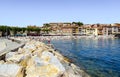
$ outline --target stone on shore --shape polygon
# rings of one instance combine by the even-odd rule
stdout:
[[[6,60],[5,63],[2,59],[0,62],[0,77],[23,77],[24,74],[24,77],[89,77],[89,75],[88,75],[82,70],[75,65],[70,62],[70,60],[54,50],[43,43],[38,41],[30,40],[32,41],[28,41],[23,48],[19,48],[17,52],[10,52],[6,54],[5,59]],[[26,70],[23,70],[24,69]]]
[[[14,55],[10,57],[6,58],[6,60],[7,62],[18,63],[22,60],[23,60],[24,56],[23,54],[17,54],[15,55]]]
[[[65,62],[66,63],[63,63],[64,66],[66,70],[62,76],[63,77],[91,77],[86,73],[79,67],[78,67],[72,63],[70,63],[70,65]]]
[[[52,53],[45,51],[44,51],[41,56],[41,57],[34,56],[29,60],[28,65],[26,69],[26,72],[27,76],[25,77],[58,77],[59,75],[64,73],[65,69],[60,62]]]
[[[0,64],[0,77],[23,77],[23,73],[24,71],[22,67],[16,64]]]
[[[64,73],[65,69],[58,59],[56,59],[58,58],[54,56],[53,53],[51,53],[46,51],[45,50],[42,54],[41,58],[46,62],[47,62],[54,65],[59,68],[62,73],[63,71]]]
[[[0,64],[4,64],[5,63],[2,59],[0,62]]]
[[[33,55],[35,55],[39,57],[40,57],[42,52],[43,52],[43,48],[41,47],[37,48],[33,53]]]
[[[20,53],[14,52],[10,52],[6,54],[6,62],[11,63],[21,63],[30,57],[31,57],[32,54],[30,53]]]
[[[17,54],[17,52],[8,52],[5,57],[7,59]]]
[[[1,42],[0,40],[0,52],[6,48],[6,43],[5,42]]]
[[[33,52],[36,48],[37,47],[33,44],[28,43],[22,48],[29,50],[27,51]]]

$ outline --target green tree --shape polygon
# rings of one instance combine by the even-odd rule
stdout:
[[[22,28],[18,27],[11,27],[11,31],[13,32],[13,36],[14,35],[18,34],[16,33],[22,31]]]
[[[38,27],[27,27],[28,34],[32,31],[37,32],[35,33],[40,34],[41,29]]]
[[[41,29],[39,28],[34,28],[34,32],[35,30],[37,34],[40,34]]]
[[[83,23],[81,22],[77,22],[78,27],[79,26],[83,26]]]
[[[49,34],[49,30],[50,32],[51,30],[47,28],[45,28],[41,30],[43,31],[43,32],[47,34]]]
[[[23,33],[28,29],[24,27],[23,27],[21,29]]]
[[[0,31],[2,32],[2,36],[5,36],[10,35],[10,27],[5,25],[0,25]]]
[[[29,31],[33,31],[33,28],[31,27],[27,27],[28,34],[31,32]]]
[[[81,22],[72,22],[72,24],[75,24],[79,26],[83,26],[83,23]]]
[[[72,24],[76,24],[76,22],[72,22]]]
[[[47,28],[51,26],[50,24],[44,24],[44,27]]]

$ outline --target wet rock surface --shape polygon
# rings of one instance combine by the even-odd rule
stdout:
[[[90,77],[89,75],[85,73],[85,72],[75,65],[69,62],[69,59],[66,58],[59,53],[55,51],[51,48],[47,46],[47,45],[43,43],[38,41],[31,40],[27,42],[23,48],[19,48],[16,52],[11,52],[7,53],[5,57],[5,61],[0,60],[0,77]]]

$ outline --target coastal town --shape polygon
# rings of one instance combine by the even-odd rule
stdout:
[[[72,38],[70,37],[80,38],[83,36],[84,38],[82,39],[85,39],[90,36],[95,37],[103,36],[107,38],[110,38],[107,36],[114,38],[115,35],[119,35],[120,31],[120,25],[119,23],[111,24],[84,24],[81,22],[75,22],[71,23],[44,23],[42,27],[34,25],[30,25],[26,27],[7,26],[1,25],[0,28],[0,37],[1,35],[0,42],[0,77],[2,76],[3,77],[92,77],[89,73],[84,70],[84,68],[78,66],[70,59],[62,54],[57,50],[54,48],[50,42],[52,40],[60,39],[64,40],[66,39],[68,40]],[[46,44],[45,41],[48,41]],[[96,38],[91,38],[94,39]],[[71,45],[73,44],[72,42]]]
[[[0,57],[0,77],[120,77],[120,9],[119,11],[120,4],[120,0],[0,0]]]
[[[12,27],[1,25],[0,28],[0,36],[42,36],[40,35],[45,36],[97,36],[101,35],[105,36],[112,35],[118,35],[119,37],[120,31],[120,23],[108,24],[84,24],[81,22],[75,22],[69,23],[71,22],[66,22],[64,23],[46,23],[42,25],[44,26],[29,25],[26,27],[18,27],[16,26]]]
[[[85,38],[89,36],[97,37],[98,36],[115,36],[115,34],[119,34],[120,32],[120,25],[119,23],[111,24],[84,24],[81,22],[74,22],[72,23],[44,23],[42,27],[34,25],[30,25],[26,27],[7,26],[1,25],[0,28],[0,37],[1,35],[0,42],[1,40],[0,45],[0,76],[5,77],[38,77],[72,77],[91,77],[87,72],[80,67],[74,64],[74,62],[65,56],[55,49],[54,48],[50,42],[50,40],[61,39],[65,40],[66,39],[68,40],[72,38],[70,37],[78,37],[85,36]],[[14,71],[9,71],[12,69]],[[46,44],[45,41],[48,41]],[[3,73],[7,72],[6,73],[6,74]]]

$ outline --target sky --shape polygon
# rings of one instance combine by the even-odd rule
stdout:
[[[0,25],[17,26],[25,27],[28,25],[34,25],[41,26],[45,23],[56,22],[77,22],[79,21],[84,23],[85,24],[90,24],[101,23],[105,24],[116,23],[120,23],[120,0],[0,0]]]

